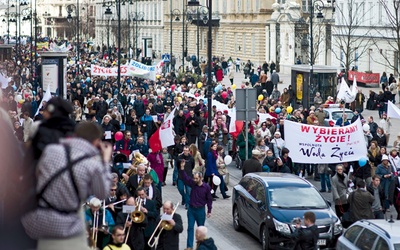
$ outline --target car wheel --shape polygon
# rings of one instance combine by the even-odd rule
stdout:
[[[242,228],[242,226],[240,224],[240,217],[239,212],[237,206],[234,206],[233,211],[233,226],[236,231],[240,231]]]
[[[262,248],[263,250],[267,250],[269,249],[268,234],[268,230],[266,226],[264,224],[261,230],[261,238]]]

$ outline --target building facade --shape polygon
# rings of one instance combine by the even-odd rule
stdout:
[[[131,48],[132,51],[142,51],[141,56],[151,56],[152,52],[154,52],[156,56],[160,54],[163,46],[163,10],[165,1],[159,0],[143,1],[145,0],[139,0],[135,1],[131,1],[121,2],[121,48]],[[109,6],[101,4],[98,4],[96,14],[96,34],[95,45],[111,47],[117,46],[118,42],[118,19],[116,5]],[[112,14],[106,14],[107,8],[111,10]],[[144,51],[148,51],[145,55]]]
[[[355,69],[361,72],[366,72],[380,73],[384,72],[398,74],[399,64],[400,36],[396,31],[400,25],[400,17],[394,13],[399,10],[399,5],[398,1],[388,0],[390,1],[378,0],[374,1],[370,0],[366,1],[356,0],[336,0],[336,10],[335,14],[336,24],[333,30],[333,42],[332,65],[336,65],[344,69],[347,64],[347,70]],[[348,42],[342,38],[346,36],[350,37]],[[353,29],[349,29],[349,24],[353,25]]]

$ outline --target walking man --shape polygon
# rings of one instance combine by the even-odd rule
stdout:
[[[188,210],[188,228],[187,230],[188,234],[187,243],[187,247],[185,250],[193,250],[194,230],[194,225],[196,221],[197,226],[204,226],[206,217],[207,216],[207,218],[211,217],[212,203],[211,189],[209,185],[203,182],[203,177],[202,173],[193,173],[193,179],[190,179],[187,175],[185,171],[185,162],[181,160],[179,174],[185,185],[189,185],[192,189],[190,195],[190,200]],[[207,215],[206,214],[205,207],[207,204]]]

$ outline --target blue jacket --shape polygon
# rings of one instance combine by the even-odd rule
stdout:
[[[216,164],[216,160],[212,152],[208,152],[207,156],[206,165],[206,169],[205,176],[211,176],[212,174],[217,175],[219,175],[218,172]]]
[[[149,153],[149,149],[148,145],[144,144],[135,144],[133,148],[133,152],[135,150],[139,150],[139,152],[145,156],[146,158]]]

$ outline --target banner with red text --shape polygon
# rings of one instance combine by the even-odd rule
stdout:
[[[133,76],[154,80],[154,77],[152,76],[150,71],[130,65],[122,65],[120,66],[121,72],[121,76]],[[96,65],[91,65],[91,74],[92,76],[96,75],[103,76],[112,76],[116,77],[118,74],[118,67],[104,67]]]
[[[355,123],[342,127],[325,127],[303,124],[285,120],[284,122],[285,146],[290,151],[289,156],[292,158],[293,162],[300,163],[339,163],[344,162],[357,161],[362,157],[367,156],[367,150],[362,127],[360,120],[358,119]]]

